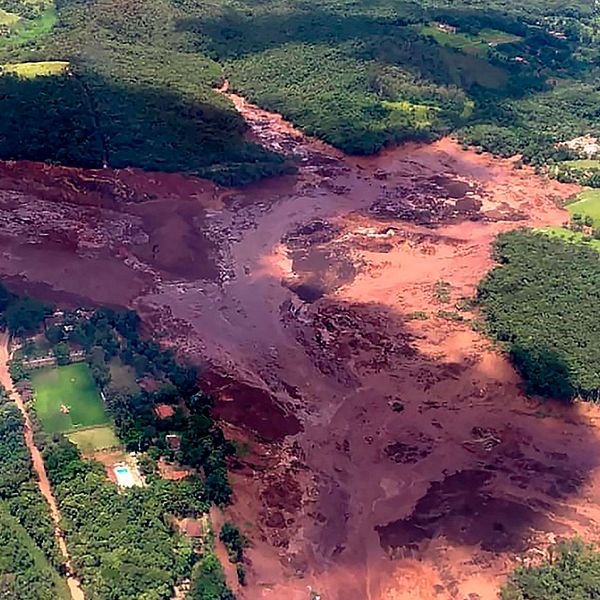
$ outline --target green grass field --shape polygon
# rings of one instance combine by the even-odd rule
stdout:
[[[600,252],[600,240],[596,240],[587,236],[580,232],[575,232],[562,227],[543,227],[535,230],[539,232],[554,238],[560,239],[567,242],[587,245]]]
[[[101,398],[86,363],[77,363],[62,367],[45,369],[32,372],[31,379],[35,396],[35,408],[44,429],[50,433],[69,432],[78,428],[102,425],[107,425],[110,421]],[[60,410],[63,404],[70,409],[67,415]]]
[[[575,169],[580,170],[595,169],[600,168],[600,160],[592,159],[579,159],[575,160],[564,161],[558,164]]]
[[[482,29],[477,36],[459,32],[453,33],[440,30],[435,24],[430,24],[422,27],[419,31],[423,34],[434,38],[439,44],[469,53],[485,54],[490,44],[495,45],[520,41],[521,37],[494,29]]]
[[[43,61],[39,62],[12,63],[0,65],[0,74],[10,74],[25,78],[33,78],[41,76],[46,76],[59,75],[65,73],[69,67],[69,63],[65,61]]]
[[[591,190],[586,190],[577,195],[575,202],[568,204],[566,207],[571,215],[578,214],[585,216],[590,216],[594,221],[594,227],[600,227],[600,189],[589,189]]]
[[[120,446],[120,441],[116,436],[111,426],[101,426],[95,427],[80,429],[67,433],[68,439],[77,445],[82,452],[91,452],[113,448]]]

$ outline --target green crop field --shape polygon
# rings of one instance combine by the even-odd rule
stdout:
[[[594,226],[596,227],[600,226],[600,189],[592,189],[583,191],[577,196],[577,200],[566,207],[571,215],[579,214],[583,216],[590,216],[594,221]]]
[[[50,433],[69,432],[79,428],[101,425],[107,425],[109,421],[103,402],[92,378],[88,365],[83,362],[62,367],[45,369],[33,372],[31,377],[35,396],[35,408],[44,429]],[[68,408],[68,413],[61,410],[62,405]]]

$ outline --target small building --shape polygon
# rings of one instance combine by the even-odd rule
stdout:
[[[165,436],[165,440],[170,449],[175,451],[179,449],[181,444],[181,439],[179,435],[175,434],[168,434]]]
[[[171,405],[162,403],[164,404],[157,404],[154,408],[154,412],[158,419],[166,419],[173,416],[175,412],[175,408]]]
[[[201,521],[196,519],[188,518],[184,518],[180,524],[180,530],[185,534],[192,538],[199,538],[203,537],[204,533],[204,527]]]
[[[457,27],[451,25],[446,23],[436,22],[435,25],[438,30],[442,32],[447,33],[456,34],[457,32]]]

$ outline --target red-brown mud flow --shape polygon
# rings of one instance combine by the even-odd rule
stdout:
[[[304,138],[280,119],[233,98],[249,121],[254,139],[299,157],[300,175],[273,180],[242,190],[222,190],[207,182],[176,175],[145,174],[137,171],[81,171],[14,162],[0,166],[0,272],[17,286],[56,299],[134,306],[163,341],[210,368],[204,386],[218,396],[217,409],[229,434],[247,445],[232,474],[237,500],[229,512],[250,534],[248,585],[239,595],[249,600],[307,600],[313,591],[325,600],[492,599],[516,557],[574,532],[593,539],[600,524],[600,444],[594,408],[543,406],[523,398],[513,369],[466,323],[452,320],[455,302],[473,294],[478,281],[492,265],[489,245],[499,232],[519,226],[560,225],[567,217],[554,200],[571,195],[576,189],[540,179],[529,170],[462,150],[449,139],[427,146],[407,146],[370,159],[348,159],[324,145]],[[451,302],[444,302],[434,284],[448,281]]]

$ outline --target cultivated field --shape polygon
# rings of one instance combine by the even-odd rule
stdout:
[[[44,429],[51,433],[64,433],[84,451],[90,451],[117,446],[119,442],[110,425],[110,420],[90,372],[88,365],[83,362],[62,367],[45,369],[33,372],[31,377],[35,396],[35,409]]]

